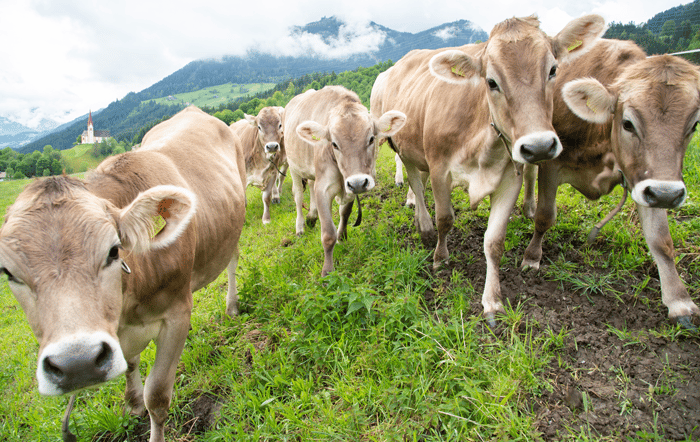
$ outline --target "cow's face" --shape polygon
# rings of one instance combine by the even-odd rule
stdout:
[[[611,146],[621,172],[635,202],[644,206],[662,208],[676,208],[685,202],[687,192],[682,176],[683,161],[687,146],[697,127],[700,116],[700,74],[697,68],[679,57],[663,56],[642,60],[626,69],[613,85],[607,88],[596,80],[590,79],[576,80],[566,84],[562,91],[563,99],[575,114],[585,120],[603,124],[612,121],[611,136]]]
[[[278,156],[280,160],[284,156],[283,149],[283,116],[284,108],[280,107],[264,107],[259,113],[257,117],[246,115],[247,121],[258,129],[258,139],[259,143],[263,148],[267,160],[272,160]]]
[[[407,118],[403,113],[396,111],[389,111],[378,118],[373,118],[361,104],[357,103],[340,110],[336,109],[331,116],[327,128],[313,121],[305,121],[297,127],[297,134],[303,139],[319,149],[330,148],[330,152],[343,178],[344,191],[349,194],[360,194],[372,189],[375,184],[375,170],[377,143],[379,137],[390,137],[403,127]]]
[[[491,120],[497,133],[502,135],[512,152],[512,159],[522,163],[535,163],[554,158],[562,152],[562,146],[552,126],[553,98],[558,63],[567,61],[585,52],[604,31],[605,27],[602,17],[592,15],[573,20],[554,38],[547,37],[539,28],[539,21],[534,17],[507,20],[495,26],[482,51],[474,57],[459,50],[450,50],[439,53],[430,61],[431,73],[441,80],[458,84],[471,85],[470,90],[482,91],[486,95]]]
[[[122,276],[130,270],[122,257],[132,251],[138,253],[151,247],[163,247],[173,241],[189,222],[193,212],[194,197],[189,191],[171,186],[156,187],[142,194],[127,208],[120,210],[108,202],[93,195],[77,180],[62,177],[33,182],[18,198],[8,211],[5,223],[0,231],[0,268],[7,277],[10,287],[21,306],[39,343],[39,355],[37,373],[39,392],[48,395],[58,395],[107,381],[124,372],[126,365],[117,334],[122,308]],[[151,240],[148,232],[154,232],[153,216],[160,213],[165,220],[165,227]]]

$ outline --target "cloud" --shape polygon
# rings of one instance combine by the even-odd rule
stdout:
[[[443,28],[433,33],[433,35],[445,41],[450,39],[454,37],[458,31],[456,27],[452,26],[451,27]]]

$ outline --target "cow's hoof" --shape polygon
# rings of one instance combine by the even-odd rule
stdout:
[[[686,330],[696,333],[698,332],[698,327],[694,324],[692,316],[680,316],[672,319],[683,328]]]
[[[491,313],[486,313],[484,316],[486,320],[487,324],[489,328],[492,332],[496,333],[498,322],[496,321],[495,312],[489,312]]]
[[[272,198],[271,203],[274,204],[280,204],[280,198]]]
[[[317,219],[315,218],[309,219],[311,218],[307,218],[306,220],[306,224],[309,228],[313,228],[315,226]]]
[[[521,265],[521,272],[524,273],[535,273],[539,271],[540,267],[540,263],[538,262],[527,262],[524,260]]]
[[[404,183],[402,182],[397,182],[395,183],[396,187],[401,188],[403,187]]]

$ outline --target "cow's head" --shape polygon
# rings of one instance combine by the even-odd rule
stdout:
[[[611,143],[613,152],[634,201],[643,206],[662,208],[675,208],[684,203],[687,193],[682,176],[683,160],[687,146],[697,127],[700,116],[700,73],[696,67],[681,58],[670,56],[659,56],[642,60],[626,68],[617,80],[607,88],[595,79],[588,78],[571,81],[562,88],[563,100],[577,116],[590,122],[604,124],[612,122]]]
[[[336,107],[332,112],[327,127],[313,121],[306,121],[297,126],[297,134],[304,140],[317,148],[322,149],[330,146],[331,153],[343,178],[346,193],[360,194],[372,189],[375,185],[377,141],[379,137],[390,137],[403,127],[407,117],[400,111],[389,111],[378,118],[372,117],[364,106],[358,102],[350,102]]]
[[[512,159],[522,163],[535,163],[557,157],[562,152],[562,146],[552,126],[553,98],[558,63],[567,61],[584,53],[606,31],[602,16],[589,15],[571,21],[557,36],[550,38],[539,29],[539,21],[535,16],[509,19],[496,25],[482,50],[477,55],[470,55],[460,50],[449,50],[438,53],[430,61],[431,72],[438,78],[451,83],[467,85],[484,90],[487,97],[493,126],[512,149]]]
[[[39,343],[37,375],[39,392],[46,395],[58,395],[107,381],[124,372],[127,366],[117,335],[122,309],[123,275],[131,271],[123,259],[124,255],[168,246],[184,231],[194,213],[195,197],[189,190],[172,186],[158,186],[140,194],[126,208],[120,209],[91,193],[81,181],[64,176],[35,181],[26,188],[8,210],[5,223],[0,230],[0,270],[7,276],[10,287],[22,308]],[[129,256],[133,266],[139,256]]]
[[[271,160],[280,153],[279,156],[283,156],[283,120],[284,108],[271,106],[262,108],[257,116],[244,115],[249,124],[257,128],[258,132],[258,140],[260,145],[262,145],[267,159]]]

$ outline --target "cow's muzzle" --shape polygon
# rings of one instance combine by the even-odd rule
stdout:
[[[513,159],[518,162],[535,164],[536,163],[556,158],[562,152],[562,147],[558,136],[553,131],[546,131],[530,134],[522,137],[517,140],[513,148]]]
[[[375,182],[372,176],[365,174],[357,174],[353,175],[346,179],[345,185],[348,193],[359,194],[363,193],[370,190],[375,186]]]
[[[642,205],[654,208],[671,209],[681,206],[685,201],[687,194],[686,185],[681,181],[663,181],[650,179],[644,180],[636,184],[632,190],[632,197],[634,201]]]
[[[123,373],[126,369],[127,365],[117,341],[104,332],[68,336],[55,343],[49,344],[42,352],[38,360],[37,374],[39,393],[46,395],[59,395],[105,382]]]
[[[280,146],[278,142],[270,142],[265,145],[265,152],[268,154],[276,153],[280,150]]]

